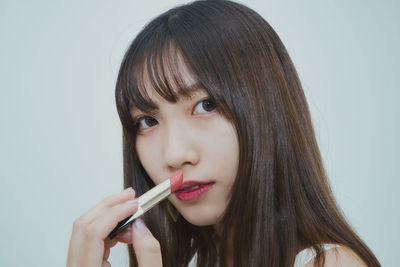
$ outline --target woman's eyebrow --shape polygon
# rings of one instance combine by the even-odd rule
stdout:
[[[204,88],[200,83],[196,82],[181,89],[176,93],[178,97],[177,102],[177,103],[181,102],[181,98],[184,100],[190,100],[195,96],[202,92],[206,92]],[[154,104],[155,108],[151,108],[151,110],[158,110],[159,108],[159,106],[157,102],[155,101],[151,101],[152,104]]]
[[[189,85],[182,89],[177,93],[178,97],[178,99],[177,103],[181,101],[181,98],[185,100],[190,100],[194,98],[192,97],[203,91],[204,92],[205,90],[203,86],[199,83],[197,82],[190,85]],[[142,110],[134,106],[131,107],[131,112],[133,113],[137,113],[142,112],[154,114],[158,113],[159,108],[159,104],[156,101],[152,100],[151,102],[151,106],[149,106],[147,110]]]
[[[192,84],[187,86],[179,91],[178,94],[179,97],[183,97],[185,99],[191,99],[193,95],[194,95],[200,91],[205,91],[204,87],[198,82]]]

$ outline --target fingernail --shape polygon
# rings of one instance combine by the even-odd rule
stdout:
[[[133,205],[138,202],[138,198],[134,198],[134,199],[129,200],[125,202],[125,203],[129,205]]]
[[[147,229],[145,222],[142,219],[138,218],[140,219],[136,219],[135,222],[135,226],[140,232],[144,233],[148,230]]]
[[[131,187],[129,187],[123,190],[124,194],[126,192],[130,192],[134,189]]]

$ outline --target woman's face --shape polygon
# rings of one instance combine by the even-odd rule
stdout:
[[[203,88],[192,93],[191,98],[180,97],[177,103],[169,103],[157,94],[154,90],[150,88],[147,92],[151,98],[159,107],[153,115],[146,114],[135,108],[131,109],[132,118],[139,123],[139,130],[136,141],[137,154],[142,165],[155,184],[159,184],[178,171],[183,171],[183,182],[191,180],[207,183],[212,183],[209,191],[202,194],[194,199],[185,201],[178,198],[176,194],[170,194],[169,199],[186,220],[195,225],[202,226],[216,224],[223,213],[229,200],[229,192],[236,177],[239,157],[239,147],[236,132],[232,124],[223,117],[215,108],[215,104],[208,99],[209,95]],[[195,83],[190,76],[185,73],[184,78],[188,85]]]

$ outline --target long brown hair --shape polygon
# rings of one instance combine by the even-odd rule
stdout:
[[[130,115],[130,107],[134,106],[146,112],[154,107],[146,92],[144,77],[148,77],[151,85],[162,97],[171,102],[176,102],[181,94],[189,94],[181,76],[177,54],[183,59],[184,64],[216,103],[217,111],[230,120],[237,130],[240,155],[237,177],[231,190],[231,198],[222,219],[223,231],[219,236],[220,246],[215,245],[216,236],[212,226],[193,226],[181,216],[175,223],[167,213],[168,200],[163,202],[148,212],[143,218],[162,248],[163,266],[186,266],[196,251],[198,266],[226,265],[228,254],[226,249],[233,244],[233,266],[292,266],[296,255],[302,248],[313,247],[317,251],[316,266],[323,266],[324,260],[323,243],[335,243],[350,247],[368,266],[381,266],[375,256],[351,228],[342,215],[335,201],[329,186],[314,132],[307,102],[295,68],[281,40],[269,24],[256,12],[241,4],[229,1],[218,0],[214,1],[197,1],[170,9],[149,22],[133,41],[125,55],[120,68],[116,88],[116,104],[123,128],[124,184],[135,188],[138,196],[154,186],[138,159],[135,146],[137,128]],[[129,244],[130,266],[137,266],[133,248]]]

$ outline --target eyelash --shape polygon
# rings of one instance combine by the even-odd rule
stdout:
[[[194,109],[200,104],[201,104],[207,101],[212,103],[212,110],[210,111],[206,111],[201,113],[209,113],[213,112],[216,108],[214,101],[213,101],[209,98],[202,100],[195,104]],[[135,129],[136,127],[139,131],[141,128],[140,129],[141,120],[148,118],[152,119],[152,121],[157,121],[153,118],[149,116],[141,116],[135,120]],[[147,129],[152,127],[153,126],[149,126],[149,127],[143,129]]]

